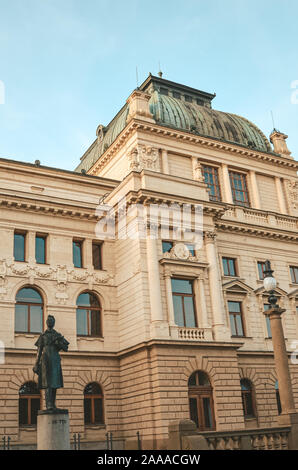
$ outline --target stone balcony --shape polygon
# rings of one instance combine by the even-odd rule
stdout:
[[[197,328],[199,327],[192,328],[175,326],[171,326],[171,337],[174,339],[182,340],[187,341],[213,341],[212,330],[211,328]]]
[[[232,223],[234,222],[243,226],[243,224],[258,226],[259,230],[272,231],[282,231],[293,232],[293,236],[297,235],[298,227],[298,219],[297,217],[266,211],[244,207],[236,206],[228,206],[227,210],[218,223],[218,227],[224,226],[225,222]]]

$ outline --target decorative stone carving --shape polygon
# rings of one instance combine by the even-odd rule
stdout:
[[[159,170],[159,163],[158,159],[159,155],[158,149],[150,146],[140,146],[139,149],[139,156],[140,164],[141,168],[154,170]]]
[[[78,281],[85,281],[88,277],[88,272],[78,272],[74,271],[72,275],[73,279],[77,280]]]
[[[130,162],[129,167],[130,169],[134,171],[138,171],[139,169],[138,153],[138,152],[137,148],[135,148],[130,152],[128,154],[128,158]]]
[[[185,244],[181,243],[176,243],[173,248],[175,256],[178,258],[183,259],[188,259],[190,255],[190,253],[188,249]]]
[[[68,275],[70,272],[66,267],[65,265],[58,265],[56,269],[55,268],[56,274],[57,285],[62,284],[66,285],[68,280]]]
[[[5,259],[1,259],[0,262],[0,278],[4,279],[6,277],[7,273],[7,268],[6,261]]]
[[[216,232],[212,231],[205,231],[204,234],[204,238],[207,244],[208,243],[214,243],[217,235]]]
[[[142,145],[138,145],[128,153],[129,167],[130,169],[136,171],[140,171],[143,169],[153,170],[156,171],[160,171],[159,158],[159,152],[157,148],[149,146]]]
[[[42,278],[48,278],[50,277],[52,273],[52,269],[50,268],[44,268],[38,267],[35,269],[36,275]]]
[[[11,266],[11,270],[14,274],[22,276],[27,275],[31,268],[32,267],[28,265],[24,266],[21,266],[13,264]]]
[[[288,181],[288,189],[290,201],[291,204],[294,209],[298,209],[298,181],[291,180],[293,181]]]
[[[106,272],[102,271],[97,273],[93,276],[95,282],[101,284],[106,284],[108,283],[113,282],[114,278],[115,277]]]
[[[193,171],[195,180],[200,182],[204,182],[204,178],[202,170],[202,165],[197,161],[194,165],[194,169]]]
[[[198,256],[192,256],[189,250],[186,245],[182,242],[176,242],[173,247],[170,251],[163,254],[163,257],[166,258],[173,259],[186,260],[196,262],[200,261]]]

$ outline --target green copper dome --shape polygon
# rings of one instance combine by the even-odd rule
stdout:
[[[192,132],[198,135],[208,137],[222,141],[239,144],[239,145],[264,152],[273,152],[270,144],[265,135],[252,123],[246,119],[236,115],[211,109],[211,102],[215,95],[214,95],[156,77],[149,76],[140,88],[151,94],[150,103],[150,110],[158,124],[178,129]]]
[[[211,102],[215,95],[150,75],[139,88],[152,96],[149,101],[150,110],[157,124],[167,127],[188,132],[220,141],[239,145],[253,150],[272,153],[272,148],[267,138],[257,126],[243,117],[233,114],[219,111],[212,109]],[[101,138],[93,143],[81,159],[76,171],[88,170],[116,139],[126,125],[126,120],[130,105],[125,104],[107,127],[100,126]]]
[[[253,123],[242,117],[232,114],[214,110],[205,106],[199,105],[195,102],[185,102],[174,97],[161,95],[158,91],[154,91],[149,102],[151,111],[157,123],[162,125],[192,132],[199,135],[217,139],[223,141],[239,144],[249,148],[265,152],[271,152],[272,150],[268,140],[265,136]]]

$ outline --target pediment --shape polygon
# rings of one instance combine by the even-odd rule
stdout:
[[[253,289],[242,281],[240,280],[232,280],[227,282],[222,285],[223,290],[230,292],[246,295],[249,293],[253,292]]]
[[[289,299],[290,298],[294,298],[298,297],[298,288],[295,289],[288,294]]]
[[[280,296],[288,296],[288,293],[284,290],[279,287],[276,287],[274,290],[275,294],[279,295]],[[268,291],[265,290],[263,286],[261,287],[260,287],[254,291],[256,295],[269,295]]]

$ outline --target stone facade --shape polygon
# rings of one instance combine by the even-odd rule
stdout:
[[[48,313],[56,317],[56,328],[70,341],[69,352],[61,354],[65,386],[57,392],[58,407],[69,409],[71,434],[80,432],[82,441],[105,441],[106,432],[112,432],[115,439],[135,440],[139,430],[144,448],[165,448],[171,421],[189,418],[188,379],[195,371],[203,371],[208,375],[212,389],[216,430],[223,431],[276,426],[278,415],[275,386],[276,378],[272,346],[263,312],[266,299],[256,263],[270,259],[278,284],[277,291],[281,307],[286,309],[283,324],[289,355],[298,334],[298,279],[293,283],[289,266],[298,266],[297,241],[298,213],[297,164],[287,149],[284,134],[275,132],[270,136],[276,151],[266,152],[162,125],[155,120],[149,108],[149,94],[138,90],[128,100],[129,110],[124,128],[100,155],[96,147],[102,144],[106,129],[102,125],[97,140],[83,156],[82,168],[90,156],[90,164],[82,174],[1,159],[0,164],[0,300],[1,310],[0,339],[5,345],[5,361],[0,366],[0,435],[9,435],[15,445],[36,443],[36,427],[19,425],[19,390],[24,383],[37,380],[32,371],[35,358],[37,334],[15,332],[15,304],[18,291],[27,286],[37,289],[43,299],[44,309],[43,326]],[[152,204],[189,204],[193,212],[198,204],[203,209],[203,237],[201,246],[193,254],[188,250],[186,238],[176,241],[175,221],[171,216],[167,235],[159,214],[153,223],[158,239],[149,238],[149,225],[144,225],[145,237],[133,237],[140,225],[136,203],[147,208]],[[77,336],[76,313],[78,295],[87,291],[95,293],[101,305],[102,336]],[[193,280],[196,328],[176,325],[171,286],[172,278]],[[102,388],[104,420],[101,424],[84,425],[84,388],[94,381]],[[116,210],[115,238],[102,237],[102,269],[94,269],[92,258],[92,242],[98,241],[99,228],[107,213],[107,204]],[[249,202],[246,206],[235,203],[230,181],[229,170],[245,175]],[[256,414],[251,420],[244,417],[240,383],[244,377],[253,383]],[[228,306],[228,301],[241,302],[244,336],[232,336]],[[221,199],[212,201],[203,174],[204,164],[217,170]],[[16,231],[26,233],[25,262],[14,260],[14,235]],[[35,263],[35,235],[46,234],[46,264]],[[82,240],[83,268],[73,266],[72,240]],[[224,257],[236,259],[237,273],[226,276],[222,261]],[[295,401],[298,408],[298,367],[291,362],[291,374]],[[173,240],[173,248],[165,253],[162,247],[162,240]],[[127,214],[126,226],[120,225],[121,210]],[[118,210],[120,198],[125,198],[126,207]],[[189,230],[194,228],[194,215],[189,220]]]

